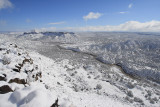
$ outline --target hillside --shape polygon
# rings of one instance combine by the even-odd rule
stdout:
[[[82,41],[88,41],[88,45],[95,42],[88,40],[94,37],[92,36],[87,36],[90,38],[83,37],[77,34],[66,34],[71,38],[67,42],[65,37],[59,41],[55,37],[51,39],[46,39],[52,37],[51,34],[49,37],[43,34],[37,40],[37,33],[32,35],[32,37],[28,34],[0,34],[1,41],[0,50],[0,97],[4,99],[0,99],[0,106],[5,107],[14,107],[21,106],[25,107],[30,106],[36,107],[37,105],[43,107],[49,107],[55,103],[58,97],[58,105],[65,107],[98,107],[111,106],[115,107],[120,106],[139,106],[152,107],[150,106],[158,107],[160,103],[160,87],[159,83],[158,83],[131,75],[125,72],[124,71],[123,67],[116,64],[107,64],[100,60],[97,60],[97,54],[95,53],[83,51],[81,45]],[[56,34],[58,38],[62,33]],[[79,40],[75,43],[74,39]],[[83,46],[86,50],[88,49]],[[72,35],[77,35],[76,37]],[[36,39],[34,38],[35,34]]]

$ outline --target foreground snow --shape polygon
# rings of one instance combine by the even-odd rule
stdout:
[[[63,62],[59,62],[57,63],[52,60],[34,52],[29,52],[31,53],[26,55],[30,55],[33,60],[33,64],[38,66],[40,71],[42,71],[42,77],[41,81],[43,82],[37,81],[30,81],[25,85],[20,84],[18,83],[14,83],[10,84],[5,81],[4,82],[11,87],[14,92],[10,92],[5,94],[0,94],[1,99],[0,100],[0,106],[3,107],[14,107],[19,106],[26,107],[30,106],[35,107],[38,105],[40,107],[48,107],[52,105],[58,97],[59,101],[59,105],[64,107],[73,106],[81,107],[84,106],[95,106],[95,107],[99,106],[103,107],[107,105],[110,106],[122,106],[127,105],[115,99],[89,92],[86,93],[82,92],[75,92],[75,90],[70,82],[70,78],[71,79],[68,75],[67,70],[64,66],[70,67],[71,70],[74,67],[68,64],[68,60],[64,60]],[[10,64],[7,64],[6,68],[4,67],[6,66],[1,63],[1,75],[7,72],[7,78],[12,77],[12,78],[27,79],[29,78],[27,74],[23,74],[23,71],[20,71],[20,73],[11,73],[15,71],[11,71],[13,66],[18,62],[13,59],[20,60],[21,60],[26,56],[22,56],[18,58],[17,59],[18,55],[12,53],[16,53],[20,51],[21,50],[16,48],[19,48],[14,46],[9,45],[9,47],[3,45],[3,49],[7,48],[11,51],[8,55],[9,60],[10,58]],[[84,77],[86,76],[86,72],[81,68],[77,68],[77,73],[82,76]],[[29,65],[23,69],[27,69],[27,67],[31,67],[33,65]],[[1,87],[5,83],[1,82],[0,82]],[[109,84],[107,85],[111,88],[113,87]],[[87,81],[90,82],[95,82],[93,81]],[[3,55],[5,54],[1,54],[1,56]]]
[[[1,51],[1,57],[7,57],[10,62],[9,63],[9,64],[4,65],[2,60],[1,63],[1,75],[6,74],[6,80],[2,82],[1,80],[0,85],[5,85],[9,85],[14,92],[10,92],[5,94],[0,94],[1,99],[0,100],[0,106],[3,107],[12,107],[17,106],[26,107],[30,106],[35,107],[37,106],[42,107],[48,107],[52,105],[58,97],[59,101],[59,105],[68,107],[69,106],[75,106],[79,107],[86,106],[101,106],[108,105],[112,106],[114,105],[116,106],[121,105],[121,106],[125,105],[118,101],[116,103],[112,103],[116,101],[117,100],[112,99],[102,96],[96,94],[88,93],[75,92],[71,87],[73,86],[66,81],[68,80],[63,80],[62,76],[67,75],[66,70],[64,67],[66,62],[66,65],[68,61],[64,61],[63,64],[58,64],[54,62],[54,61],[39,54],[34,52],[29,53],[25,54],[28,56],[22,55],[24,56],[18,56],[17,52],[23,51],[22,52],[22,53],[26,51],[14,46],[12,44],[8,46],[4,45],[1,45],[1,49],[6,49],[11,51],[7,54],[7,56],[3,53],[6,51]],[[25,74],[21,69],[20,73],[15,72],[11,69],[18,65],[16,64],[22,62],[23,58],[29,57],[28,54],[33,59],[33,63],[39,67],[38,70],[43,71],[42,73],[42,77],[41,82],[39,81],[30,81],[29,80],[27,84],[13,83],[8,83],[7,81],[11,80],[11,78],[16,78],[23,79],[27,80],[29,78],[29,74]],[[28,69],[32,67],[34,65],[28,65],[24,67],[24,69]],[[81,68],[78,72],[84,72]]]
[[[32,84],[32,85],[21,89],[17,89],[16,91],[5,94],[0,94],[1,99],[0,100],[1,103],[0,104],[1,107],[18,107],[16,106],[25,107],[50,107],[52,105],[56,98],[51,95],[49,91],[45,89],[43,85],[39,84]]]

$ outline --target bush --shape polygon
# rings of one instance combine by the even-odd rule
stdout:
[[[150,99],[150,103],[153,104],[156,102],[152,99]]]
[[[101,88],[102,90],[102,86],[99,84],[97,84],[96,89],[100,90]]]
[[[153,99],[154,101],[158,101],[157,97],[154,97]]]
[[[153,98],[151,98],[149,99],[151,104],[153,104],[159,100],[155,97]]]
[[[128,91],[127,94],[129,97],[133,97],[133,95],[132,91]]]
[[[11,60],[7,57],[5,55],[2,59],[2,63],[5,65],[10,64]]]
[[[133,100],[131,99],[127,96],[124,98],[131,103],[133,103]]]
[[[148,90],[147,92],[150,97],[151,95],[151,91]]]
[[[134,97],[134,101],[136,102],[143,103],[143,100],[137,97]]]
[[[132,89],[136,86],[130,82],[128,82],[127,85],[128,88]]]

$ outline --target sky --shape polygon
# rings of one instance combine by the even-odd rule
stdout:
[[[160,7],[160,0],[0,0],[0,31],[25,31],[34,29],[47,31],[129,31],[150,32],[160,32],[160,13],[159,15]]]

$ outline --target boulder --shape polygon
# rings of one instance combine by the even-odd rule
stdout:
[[[3,85],[5,86],[1,86],[0,89],[0,94],[4,94],[9,92],[13,92],[13,90],[7,85]]]
[[[10,83],[14,83],[14,82],[18,84],[26,84],[27,82],[23,79],[16,78],[12,79],[8,82]]]

